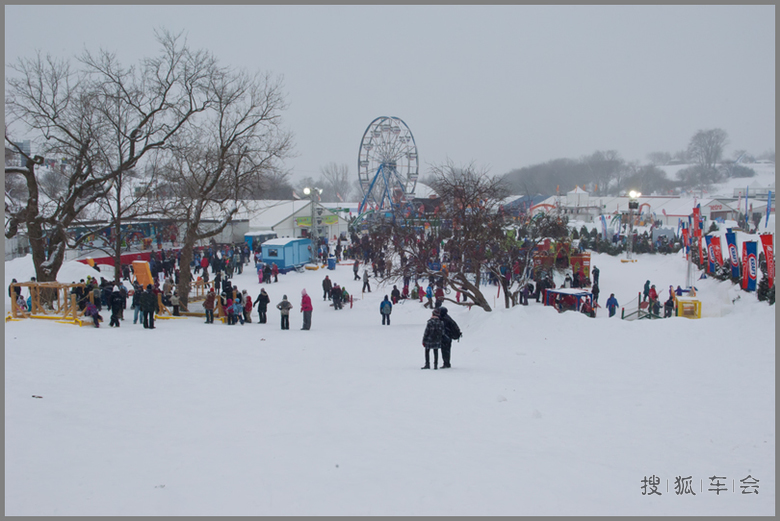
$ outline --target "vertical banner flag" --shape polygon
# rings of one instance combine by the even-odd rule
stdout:
[[[775,262],[773,246],[773,235],[769,233],[760,235],[760,237],[764,250],[766,260],[768,283],[770,288],[774,285],[775,269]]]
[[[740,269],[738,253],[736,242],[736,234],[732,231],[726,232],[726,238],[729,255],[732,277],[733,279],[738,279],[740,275]]]
[[[748,284],[748,279],[747,248],[747,241],[744,241],[742,251],[742,278],[741,285],[742,289],[747,290]]]
[[[697,237],[697,238],[702,236],[701,231],[701,211],[700,206],[697,205],[693,210],[693,237]]]
[[[701,237],[697,239],[697,240],[699,259],[697,265],[699,269],[703,269],[704,267],[704,254],[703,256],[704,250],[703,241]]]
[[[767,210],[766,212],[765,229],[768,225],[768,221],[771,210],[772,202],[772,193],[771,189],[768,193]]]
[[[743,244],[743,257],[744,255],[743,265],[746,266],[745,272],[743,275],[743,288],[749,291],[756,291],[757,271],[758,271],[757,250],[757,241],[745,241]]]
[[[682,242],[685,253],[687,260],[690,253],[689,236],[689,229],[683,223],[682,232]]]
[[[714,273],[715,269],[714,261],[715,259],[714,251],[714,247],[712,243],[712,237],[708,235],[704,237],[705,238],[708,257],[708,261],[706,267],[706,272],[711,274]]]
[[[607,230],[606,218],[604,214],[601,214],[602,232],[604,241],[605,239],[606,241],[608,237]]]
[[[718,236],[714,236],[711,241],[714,255],[714,260],[719,266],[723,266],[722,250],[721,245],[721,238]]]
[[[746,230],[749,230],[749,225],[750,217],[748,211],[748,197],[749,187],[750,186],[746,187],[745,200],[745,212],[746,226]]]

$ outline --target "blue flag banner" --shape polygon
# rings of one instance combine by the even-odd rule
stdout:
[[[771,210],[772,202],[772,191],[768,191],[768,196],[767,207],[765,225],[765,229],[768,225],[768,221]]]
[[[604,240],[607,240],[608,236],[606,218],[604,214],[601,214],[602,230],[602,232]]]
[[[740,265],[736,241],[736,235],[733,231],[726,232],[726,238],[729,257],[732,275],[732,278],[739,279],[740,275]]]
[[[745,251],[746,263],[747,286],[746,291],[755,291],[757,284],[758,261],[757,256],[757,241],[747,241],[743,243]]]
[[[711,274],[715,272],[714,253],[714,249],[711,243],[711,236],[707,235],[705,238],[707,251],[708,261],[707,272]]]

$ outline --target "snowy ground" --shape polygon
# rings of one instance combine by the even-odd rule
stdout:
[[[422,332],[430,313],[414,301],[395,306],[390,327],[380,325],[379,304],[388,287],[362,295],[348,265],[333,270],[290,274],[266,288],[275,304],[285,292],[296,305],[305,287],[314,300],[312,331],[300,331],[301,315],[295,307],[289,331],[280,331],[278,311],[269,311],[269,324],[223,325],[207,325],[200,319],[159,320],[153,332],[125,320],[120,329],[79,327],[37,319],[5,323],[5,515],[775,515],[775,308],[712,278],[697,282],[706,318],[627,322],[601,314],[594,320],[572,312],[560,314],[539,304],[505,310],[500,296],[493,313],[447,305],[465,333],[453,347],[452,370],[423,371]],[[622,264],[618,258],[593,254],[594,264],[601,269],[601,304],[614,291],[621,305],[629,306],[647,278],[663,290],[685,282],[685,263],[680,256],[640,255],[638,263]],[[318,292],[325,273],[359,298],[352,309],[333,311]],[[29,280],[33,269],[29,257],[6,263],[6,279]],[[69,282],[95,272],[81,264],[67,263],[59,280]],[[233,281],[255,299],[260,287],[249,269]],[[659,495],[642,495],[643,478],[660,477]],[[691,477],[692,494],[675,495],[675,477]],[[757,478],[758,494],[742,494],[741,479]],[[719,477],[725,491],[715,494],[710,477]]]

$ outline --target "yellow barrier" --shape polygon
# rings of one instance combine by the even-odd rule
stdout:
[[[676,316],[694,319],[701,319],[702,307],[701,301],[688,297],[675,297],[677,312]]]

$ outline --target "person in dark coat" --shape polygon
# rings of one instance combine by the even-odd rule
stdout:
[[[430,369],[430,350],[434,350],[434,369],[438,369],[438,350],[441,346],[442,340],[444,333],[444,325],[440,318],[440,308],[435,308],[430,319],[428,320],[423,337],[422,343],[425,349],[425,365],[420,369]]]
[[[112,327],[120,327],[120,320],[123,304],[125,299],[117,286],[114,286],[109,298],[109,303],[111,311],[111,316],[109,326]]]
[[[391,301],[393,304],[397,304],[400,300],[401,298],[401,294],[400,290],[398,290],[397,286],[393,285],[393,289],[391,292]]]
[[[101,306],[107,308],[105,309],[110,309],[113,289],[113,286],[106,282],[102,286],[100,301],[101,303],[100,305],[96,304],[99,310],[102,309]]]
[[[270,299],[266,292],[264,287],[259,294],[256,299],[255,304],[258,308],[259,316],[259,323],[267,323],[267,307],[270,302]]]
[[[594,307],[598,307],[598,299],[600,291],[600,290],[599,286],[597,282],[594,282],[592,287],[591,292],[593,296]]]
[[[150,284],[148,284],[146,290],[141,294],[140,301],[140,307],[143,314],[143,322],[144,328],[151,329],[155,329],[154,322],[154,315],[158,304],[156,295],[154,291],[154,287]]]
[[[332,282],[328,275],[326,275],[322,283],[323,293],[323,299],[324,301],[328,299],[330,295],[332,288]]]
[[[17,279],[14,278],[9,286],[8,294],[11,299],[17,299],[21,296],[22,292],[21,286],[14,286],[15,283],[17,283]],[[11,294],[15,292],[15,295]],[[79,298],[77,294],[77,300]],[[73,288],[76,289],[78,288]]]
[[[333,304],[334,310],[339,310],[343,308],[342,301],[343,303],[342,288],[336,283],[331,290],[331,297]]]
[[[451,368],[450,360],[452,340],[458,340],[462,337],[462,333],[459,327],[452,317],[450,316],[446,307],[439,308],[440,318],[444,327],[444,333],[442,337],[442,342],[441,346],[442,352],[442,368]]]
[[[591,272],[591,273],[593,277],[593,283],[594,285],[598,284],[599,280],[599,273],[600,273],[598,268],[594,266]]]
[[[669,298],[665,301],[664,306],[664,318],[668,318],[672,317],[674,306],[674,295],[670,294]]]
[[[271,266],[267,263],[266,263],[263,269],[263,279],[266,284],[270,284],[272,282],[271,277],[272,279],[272,270]]]
[[[135,282],[132,290],[133,294],[132,296],[131,307],[133,308],[134,312],[133,324],[137,324],[139,319],[139,315],[143,317],[140,307],[141,296],[143,292],[143,289],[139,283]]]

